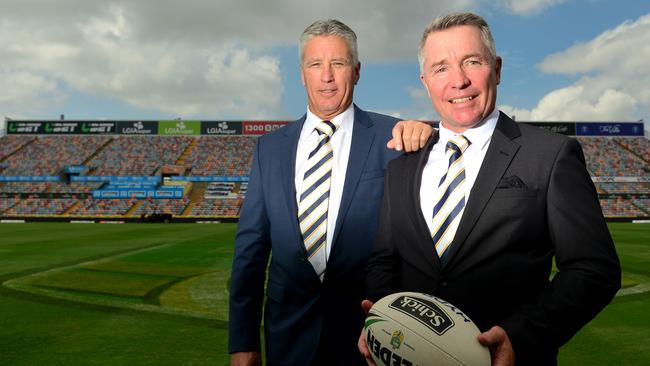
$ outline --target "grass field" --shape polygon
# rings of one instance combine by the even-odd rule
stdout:
[[[54,223],[0,224],[0,361],[0,365],[227,365],[227,295],[235,225],[159,224],[90,225]],[[623,267],[625,288],[604,311],[560,351],[560,365],[650,365],[650,277],[650,225],[634,224],[610,224]]]

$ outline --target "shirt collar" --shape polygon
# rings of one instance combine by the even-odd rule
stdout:
[[[354,105],[352,102],[349,107],[343,112],[334,117],[329,121],[338,126],[337,131],[341,129],[349,133],[352,129],[354,120]],[[321,119],[314,114],[307,107],[307,113],[305,123],[303,129],[303,133],[310,134],[314,131],[315,126],[322,121]]]
[[[492,113],[476,126],[467,130],[462,133],[471,143],[470,147],[473,146],[483,149],[490,140],[496,126],[500,112],[495,108]],[[456,133],[444,127],[441,122],[439,125],[439,137],[440,135],[439,143],[446,147],[446,144]]]

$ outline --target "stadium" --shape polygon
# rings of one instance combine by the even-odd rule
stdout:
[[[0,138],[0,284],[0,363],[15,365],[62,364],[137,364],[180,365],[227,364],[227,302],[230,265],[237,219],[247,188],[248,174],[257,137],[287,125],[288,121],[160,121],[142,120],[126,121],[6,120],[6,134]],[[560,364],[647,364],[650,360],[647,351],[650,325],[647,314],[650,284],[650,232],[644,223],[650,220],[650,142],[644,132],[644,122],[523,122],[577,138],[583,147],[587,166],[618,249],[624,273],[622,290],[611,305],[562,349]]]

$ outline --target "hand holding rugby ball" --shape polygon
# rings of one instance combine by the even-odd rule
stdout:
[[[450,303],[436,297],[420,293],[402,292],[389,295],[376,302],[370,310],[365,322],[364,331],[367,344],[374,361],[378,366],[383,365],[424,366],[428,365],[459,366],[489,366],[491,362],[489,350],[478,342],[477,336],[481,333],[474,323],[461,311]]]

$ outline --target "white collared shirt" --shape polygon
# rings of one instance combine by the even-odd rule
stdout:
[[[431,151],[427,162],[423,170],[420,192],[420,201],[422,213],[429,228],[429,232],[433,232],[433,209],[436,202],[434,196],[438,184],[448,168],[448,160],[445,155],[446,145],[450,138],[457,134],[446,128],[440,122],[439,131],[439,139],[434,145]],[[463,186],[465,190],[466,203],[470,200],[470,192],[477,177],[483,161],[499,116],[499,112],[496,108],[484,121],[473,128],[467,130],[462,133],[471,143],[463,154],[463,162],[465,169],[465,182]]]
[[[351,102],[349,108],[329,121],[338,126],[330,141],[333,151],[333,161],[328,209],[326,243],[326,254],[328,259],[331,248],[333,236],[338,215],[349,157],[354,123],[354,106]],[[318,144],[318,134],[314,129],[316,125],[322,121],[308,109],[306,119],[303,125],[298,143],[296,156],[295,175],[296,202],[299,203],[304,175],[307,168],[307,162],[309,154]]]

